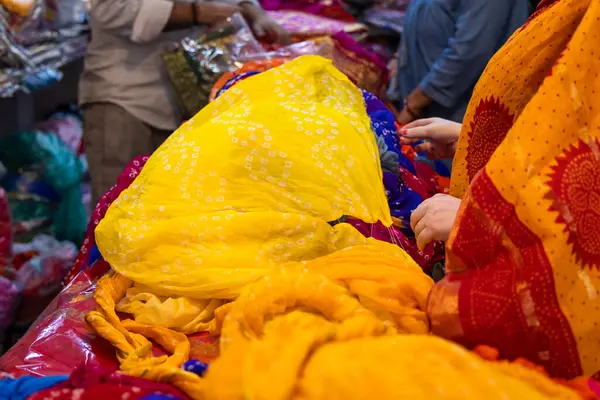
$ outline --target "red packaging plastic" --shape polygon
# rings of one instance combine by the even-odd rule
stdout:
[[[21,340],[0,359],[0,370],[19,376],[26,375],[48,376],[53,375],[69,374],[76,367],[85,361],[92,360],[107,368],[115,369],[117,365],[114,350],[109,343],[89,332],[85,325],[83,318],[85,313],[94,309],[96,305],[93,295],[96,279],[108,270],[108,266],[105,262],[101,261],[85,271],[81,272],[51,303],[40,316]]]
[[[87,328],[84,321],[84,315],[97,307],[93,297],[97,279],[109,270],[108,264],[101,259],[89,268],[79,273],[50,304],[21,340],[0,359],[0,370],[18,376],[28,375],[45,376],[69,374],[78,366],[87,361],[92,361],[107,369],[115,369],[119,366],[115,356],[115,349],[106,341],[91,333]],[[191,344],[190,358],[210,363],[217,355],[218,340],[205,334],[198,334],[189,337]],[[153,352],[157,355],[163,354],[162,348],[155,348]]]

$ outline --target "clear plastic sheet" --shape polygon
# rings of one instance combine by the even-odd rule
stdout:
[[[58,0],[33,0],[28,4],[24,1],[0,0],[0,98],[12,96],[17,91],[31,92],[53,85],[63,77],[58,68],[84,55],[87,44],[87,28],[84,24],[85,18],[83,0],[60,0],[59,4],[54,4]],[[10,4],[6,9],[1,4]]]
[[[68,374],[81,363],[88,361],[94,362],[108,369],[116,369],[118,365],[114,349],[107,341],[92,334],[85,325],[83,316],[97,307],[93,297],[97,280],[110,269],[106,261],[100,260],[77,275],[50,304],[38,318],[21,340],[0,359],[0,370],[18,376],[28,375],[41,376]],[[198,334],[189,337],[191,345],[190,358],[206,362],[213,360],[218,354],[218,340],[205,334]],[[153,352],[157,355],[165,354],[161,348],[155,348]]]
[[[249,54],[245,56],[240,57],[240,61],[244,62],[261,60],[278,59],[285,59],[290,60],[303,55],[319,55],[328,58],[332,58],[333,47],[333,43],[331,39],[325,38],[321,39],[309,40],[292,44],[273,51],[262,52]]]
[[[96,307],[93,295],[96,279],[108,270],[108,264],[100,262],[81,273],[57,296],[40,316],[21,340],[0,359],[0,370],[18,375],[33,375],[42,376],[68,374],[80,363],[87,360],[95,361],[104,366],[115,369],[117,365],[113,350],[109,344],[89,333],[84,324],[83,315]]]
[[[169,75],[180,102],[183,113],[185,118],[190,118],[208,103],[209,94],[214,84],[223,73],[237,70],[242,64],[239,60],[249,57],[254,54],[263,52],[263,48],[254,37],[250,29],[240,14],[236,14],[223,23],[197,37],[188,37],[177,43],[170,43],[166,44],[163,56]]]
[[[69,240],[76,244],[80,244],[85,233],[87,220],[86,210],[82,203],[80,181],[86,170],[79,157],[55,134],[36,131],[34,132],[22,132],[11,136],[7,139],[0,140],[0,159],[10,172],[17,175],[25,169],[38,168],[40,180],[47,184],[60,196],[60,200],[47,210],[53,221],[52,232],[60,240]],[[22,221],[41,217],[36,214],[18,213],[15,208],[12,215],[15,220]],[[15,204],[21,199],[18,195],[26,195],[30,193],[18,193],[21,188],[18,184],[15,189]]]

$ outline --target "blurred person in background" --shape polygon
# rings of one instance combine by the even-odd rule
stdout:
[[[267,15],[254,0],[230,0],[226,2],[209,1],[199,2],[164,0],[90,0],[89,10],[92,32],[80,85],[80,102],[84,112],[84,138],[92,184],[92,201],[96,204],[99,199],[116,181],[118,176],[133,158],[140,155],[150,155],[181,123],[181,116],[176,98],[162,60],[162,43],[175,42],[193,34],[200,27],[216,24],[239,12],[244,16],[258,37],[268,42],[285,44],[288,40],[287,32]]]
[[[412,0],[407,11],[402,39],[398,56],[398,98],[402,99],[401,110],[397,118],[402,125],[420,118],[439,117],[458,122],[462,121],[475,84],[493,55],[526,20],[528,16],[528,0]]]

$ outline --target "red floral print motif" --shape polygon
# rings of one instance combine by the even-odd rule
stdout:
[[[462,336],[453,339],[468,347],[478,344],[484,344],[497,348],[503,356],[509,359],[523,357],[544,367],[552,376],[571,379],[583,374],[574,334],[558,300],[552,266],[547,256],[541,239],[537,236],[519,219],[514,205],[506,201],[483,168],[471,183],[455,225],[454,238],[447,243],[446,256],[447,281],[460,285],[456,299]],[[443,336],[444,332],[434,327],[434,333]]]
[[[568,236],[567,243],[571,245],[573,253],[580,264],[584,267],[600,269],[600,232],[597,227],[600,226],[600,160],[599,143],[597,139],[589,139],[588,143],[579,140],[576,144],[571,146],[560,156],[556,158],[557,165],[553,167],[550,176],[550,180],[547,184],[550,190],[545,197],[553,201],[549,211],[559,212],[555,222],[564,226],[564,231]]]
[[[491,97],[486,99],[481,100],[470,123],[470,129],[466,160],[469,180],[472,180],[475,176],[485,165],[489,160],[496,149],[501,143],[512,126],[514,121],[514,117],[507,108],[497,98]]]

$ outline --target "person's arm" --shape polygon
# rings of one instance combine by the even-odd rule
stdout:
[[[448,47],[444,50],[433,66],[430,72],[422,81],[417,89],[409,95],[407,101],[408,107],[412,110],[419,111],[433,101],[447,107],[452,107],[455,103],[478,79],[488,62],[496,51],[500,37],[506,28],[513,4],[505,0],[461,0],[458,12],[455,35],[449,41]]]
[[[250,24],[253,31],[256,36],[271,43],[288,44],[290,40],[289,33],[280,25],[267,15],[256,0],[238,0],[237,3],[241,8],[241,12],[245,19]]]
[[[140,43],[149,42],[155,39],[165,30],[191,26],[195,23],[193,19],[194,14],[192,8],[195,4],[187,2],[174,2],[166,0],[91,0],[89,13],[93,23],[98,23],[106,29],[128,38],[134,42]]]

